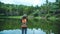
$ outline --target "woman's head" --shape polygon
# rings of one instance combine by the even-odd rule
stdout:
[[[27,17],[27,15],[25,13],[22,18],[22,19],[26,19]]]
[[[26,19],[28,17],[23,16],[22,19]]]

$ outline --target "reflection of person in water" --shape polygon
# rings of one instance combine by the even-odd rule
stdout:
[[[25,34],[23,33],[27,34],[27,16],[23,16],[21,22],[22,20],[22,26],[21,24],[22,30],[22,34]]]

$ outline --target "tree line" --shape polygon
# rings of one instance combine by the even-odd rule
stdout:
[[[0,15],[11,16],[20,16],[24,14],[36,16],[49,16],[47,15],[52,16],[59,16],[60,10],[59,11],[60,7],[60,4],[59,6],[60,2],[58,1],[57,1],[53,3],[49,2],[47,2],[47,3],[40,6],[36,5],[34,8],[34,6],[30,6],[20,5],[9,4],[5,4],[1,2],[0,3]]]

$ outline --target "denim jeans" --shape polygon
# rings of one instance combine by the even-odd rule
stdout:
[[[22,27],[22,34],[27,34],[27,27]]]

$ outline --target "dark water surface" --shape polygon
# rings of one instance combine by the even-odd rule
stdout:
[[[39,19],[31,18],[33,19],[28,19],[27,26],[28,26],[27,30],[27,34],[60,34],[60,19],[53,20],[47,19]],[[19,19],[5,19],[7,18],[3,19],[1,17],[0,22],[0,34],[21,34],[21,20]]]

